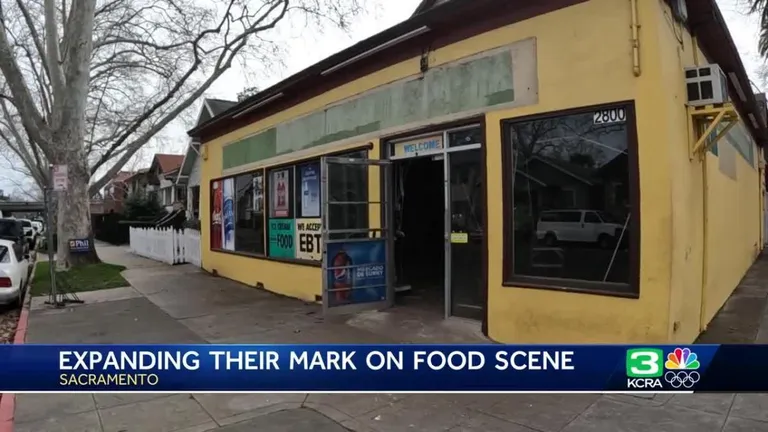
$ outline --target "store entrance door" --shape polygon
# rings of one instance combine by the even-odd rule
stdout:
[[[395,248],[393,261],[397,267],[396,290],[406,297],[405,304],[417,304],[423,311],[438,308],[445,319],[452,316],[480,320],[484,320],[486,287],[484,275],[485,257],[485,206],[483,160],[483,130],[481,124],[462,127],[398,139],[388,143],[388,156],[395,164],[393,171],[400,178],[394,180],[395,234],[401,247]],[[417,270],[409,272],[401,269],[413,263]],[[417,300],[407,301],[410,291]],[[441,296],[436,295],[434,287],[439,288]],[[414,220],[414,214],[417,223],[407,223]]]
[[[484,222],[485,207],[483,198],[482,159],[481,149],[475,149],[448,153],[448,160],[450,181],[447,193],[448,197],[450,221],[450,232],[446,244],[447,260],[450,264],[447,268],[450,284],[450,301],[447,306],[451,316],[481,320],[484,318],[483,304],[484,288],[483,272]]]
[[[389,200],[385,198],[381,200],[345,194],[331,196],[329,185],[336,181],[335,175],[352,171],[361,183],[373,178],[381,178],[383,197],[391,197],[390,177],[391,163],[386,160],[376,160],[342,157],[323,157],[321,161],[322,243],[323,310],[325,314],[345,314],[391,307],[394,301],[393,250],[393,215]],[[357,213],[366,215],[364,226],[347,226],[340,220],[346,209],[352,209]],[[380,226],[371,227],[368,214],[382,214]]]

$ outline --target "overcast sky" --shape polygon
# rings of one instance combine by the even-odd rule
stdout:
[[[354,22],[350,32],[328,31],[321,35],[292,34],[286,36],[286,45],[290,54],[285,60],[284,66],[263,77],[249,77],[242,65],[236,65],[217,81],[206,94],[210,97],[234,100],[237,93],[246,87],[255,86],[263,89],[359,41],[375,34],[408,18],[421,0],[382,0],[374,11]],[[747,70],[757,84],[757,70],[761,62],[756,53],[758,26],[756,18],[748,15],[744,5],[746,0],[718,0],[734,40],[738,47]],[[131,165],[136,166],[148,165],[152,154],[157,150],[172,153],[183,153],[186,145],[185,125],[178,122],[165,133],[173,137],[178,136],[160,149],[154,146],[142,152],[141,160]],[[0,161],[0,189],[7,193],[16,189],[18,184],[25,181],[16,175],[11,178],[4,161]]]

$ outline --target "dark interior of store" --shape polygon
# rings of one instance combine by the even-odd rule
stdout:
[[[443,161],[427,157],[396,161],[393,168],[395,196],[394,204],[396,241],[395,246],[396,287],[411,286],[410,290],[399,292],[396,301],[400,304],[441,312],[444,304],[444,268],[445,264],[444,239],[444,192]]]

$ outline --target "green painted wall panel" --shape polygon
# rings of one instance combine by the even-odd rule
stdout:
[[[263,132],[240,141],[230,144],[223,149],[223,169],[233,168],[248,162],[266,159],[277,155],[276,143],[277,132],[275,128],[271,128]]]
[[[465,62],[431,69],[424,76],[386,86],[363,95],[349,99],[331,107],[279,125],[262,133],[224,147],[223,165],[224,169],[255,162],[280,154],[284,154],[411,123],[423,121],[433,118],[515,101],[512,58],[509,51],[502,51]]]

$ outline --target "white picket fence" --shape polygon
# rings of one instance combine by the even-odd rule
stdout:
[[[171,228],[135,228],[131,227],[129,232],[130,250],[135,254],[172,265],[177,264],[189,263],[201,267],[201,256],[200,235],[198,231],[188,229],[180,230],[175,230]]]

